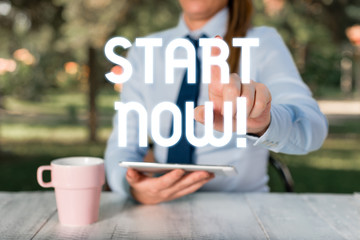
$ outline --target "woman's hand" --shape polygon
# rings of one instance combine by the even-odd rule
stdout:
[[[141,203],[146,204],[156,204],[162,202],[173,200],[194,192],[200,188],[206,183],[210,181],[214,176],[214,174],[203,171],[197,171],[186,174],[184,170],[178,169],[174,170],[159,177],[150,177],[135,170],[130,168],[127,172],[126,178],[131,188],[131,193],[136,200]]]
[[[209,85],[209,99],[214,103],[214,129],[218,131],[223,131],[224,128],[223,123],[223,105],[226,100],[232,102],[233,110],[233,131],[236,131],[236,101],[237,97],[245,97],[247,101],[247,133],[251,133],[260,136],[264,134],[270,123],[271,94],[268,88],[263,84],[252,81],[248,84],[242,84],[240,78],[237,74],[231,73],[228,84],[221,83],[220,75],[220,68],[217,66],[212,66],[211,82]],[[203,124],[204,122],[204,106],[198,106],[195,110],[195,120]],[[212,48],[212,55],[219,55],[221,49],[217,48]]]

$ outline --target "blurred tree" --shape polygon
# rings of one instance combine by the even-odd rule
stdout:
[[[104,82],[104,74],[111,66],[102,53],[105,42],[111,37],[117,35],[124,36],[132,40],[136,37],[172,26],[176,23],[179,12],[177,0],[156,0],[152,1],[140,0],[129,1],[125,0],[105,0],[101,1],[93,0],[68,1],[64,0],[55,0],[51,1],[45,0],[0,0],[0,61],[6,61],[13,71],[0,72],[0,95],[9,94],[31,100],[39,100],[46,89],[57,85],[56,78],[63,80],[68,77],[64,71],[63,66],[75,59],[81,67],[81,76],[87,76],[89,107],[89,139],[95,142],[97,121],[96,104],[96,95],[101,82]],[[33,62],[29,63],[15,58],[13,54],[17,49],[24,49],[28,55],[33,57]],[[120,49],[118,54],[126,54]]]
[[[101,83],[100,80],[104,80],[104,74],[111,65],[104,57],[102,53],[105,43],[111,36],[120,35],[128,38],[131,40],[141,35],[168,27],[175,23],[174,14],[178,14],[179,10],[177,5],[177,1],[159,0],[154,1],[138,0],[129,1],[107,0],[100,1],[94,0],[81,0],[77,1],[55,0],[56,4],[64,9],[63,14],[65,22],[61,27],[62,38],[57,41],[56,46],[57,50],[65,52],[71,51],[75,58],[82,64],[87,64],[89,68],[88,86],[89,116],[89,127],[90,131],[89,138],[90,141],[96,141],[97,114],[96,109],[96,96]]]
[[[271,25],[277,28],[292,52],[296,63],[304,79],[316,94],[320,94],[322,86],[340,87],[340,69],[341,49],[344,42],[348,42],[345,35],[345,29],[355,23],[360,21],[360,4],[358,0],[346,0],[342,1],[324,0],[302,0],[298,1],[292,0],[254,0],[254,4],[256,9],[254,20],[255,25]]]
[[[41,0],[37,1],[31,0],[27,1],[23,0],[15,0],[11,1],[0,1],[0,39],[1,43],[0,50],[0,57],[9,59],[14,58],[16,61],[16,69],[10,74],[0,74],[1,94],[14,94],[21,98],[33,100],[39,100],[46,89],[54,85],[55,66],[61,66],[61,58],[56,57],[56,53],[52,47],[58,35],[56,30],[63,22],[61,16],[62,8],[54,5],[51,1]],[[16,50],[23,49],[22,55],[14,56]]]
[[[56,66],[60,66],[61,58],[55,58],[56,54],[51,47],[57,37],[56,30],[63,22],[61,16],[62,8],[57,6],[53,5],[51,1],[43,0],[15,0],[11,1],[5,0],[1,0],[0,5],[0,108],[4,108],[2,99],[4,95],[13,94],[20,98],[31,100],[39,100],[46,89],[53,85]],[[3,154],[0,150],[0,154]]]

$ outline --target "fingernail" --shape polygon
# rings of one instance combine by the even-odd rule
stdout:
[[[177,175],[180,176],[184,175],[185,171],[181,169],[180,169],[177,171]]]
[[[127,174],[129,178],[133,179],[135,176],[135,172],[132,170],[128,170]]]
[[[221,39],[221,36],[220,35],[216,35],[215,38],[217,38]]]
[[[208,179],[209,177],[210,179],[211,174],[208,172],[207,171],[204,175],[204,178]]]
[[[202,116],[200,112],[200,108],[198,107],[194,109],[194,117],[195,121],[202,123],[204,122],[203,116]]]

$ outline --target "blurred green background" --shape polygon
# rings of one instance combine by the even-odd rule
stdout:
[[[16,0],[10,1],[0,0],[0,191],[41,190],[36,181],[36,170],[38,166],[48,164],[52,159],[69,156],[103,156],[106,141],[111,131],[111,122],[114,112],[113,103],[120,97],[114,86],[105,80],[104,74],[111,69],[116,70],[104,57],[103,48],[107,40],[114,36],[123,36],[131,40],[176,25],[180,14],[179,4],[173,0],[102,0],[80,0],[76,1],[56,0]],[[255,11],[253,21],[253,26],[266,25],[276,27],[291,51],[304,81],[308,84],[318,100],[330,100],[330,110],[333,102],[344,103],[360,103],[360,26],[360,4],[358,0],[335,1],[331,0],[287,0],[254,0]],[[330,133],[322,149],[304,156],[274,155],[287,164],[293,174],[296,192],[320,192],[351,193],[360,190],[360,107],[347,112],[334,110],[328,117],[330,125]],[[270,169],[270,186],[273,191],[284,191],[276,171]]]

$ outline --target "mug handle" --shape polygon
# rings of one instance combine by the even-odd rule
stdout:
[[[53,187],[51,180],[50,182],[44,182],[43,179],[43,172],[46,171],[51,171],[52,169],[53,168],[49,165],[45,165],[47,166],[40,166],[37,170],[37,180],[40,186],[46,188]]]

